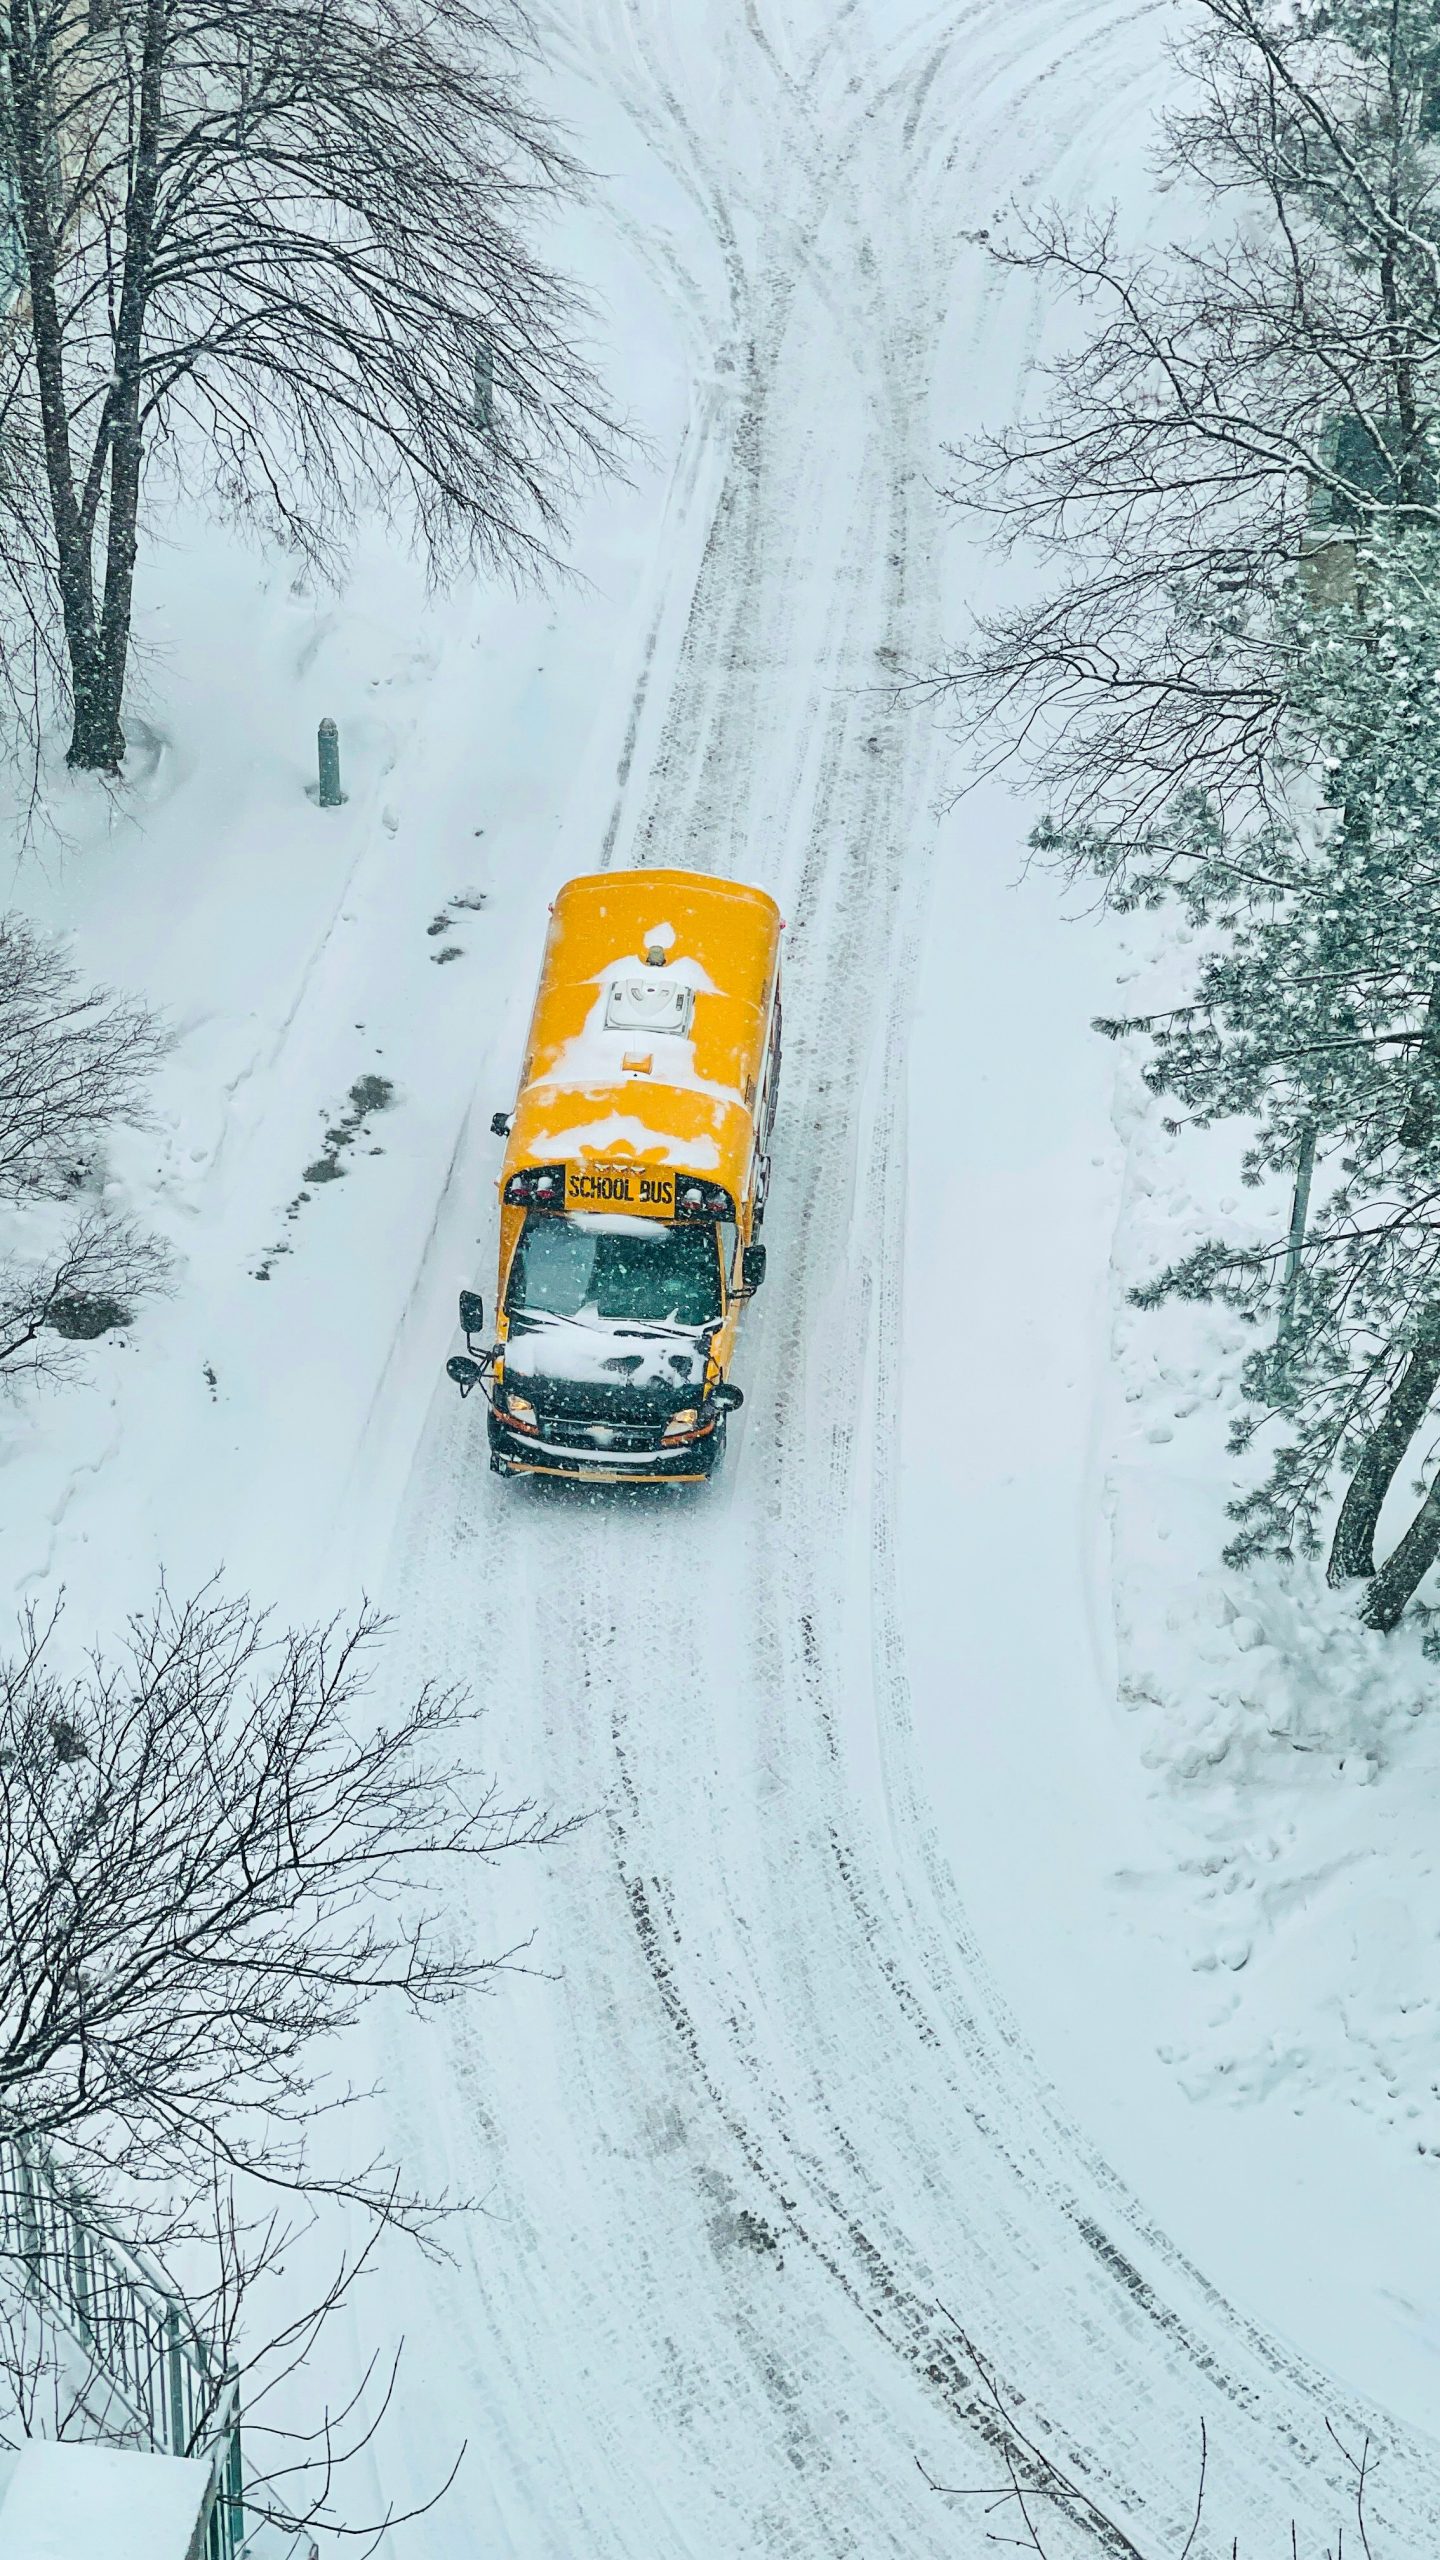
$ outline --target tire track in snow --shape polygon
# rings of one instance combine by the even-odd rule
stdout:
[[[509,2221],[502,2252],[483,2231],[442,2301],[469,2370],[454,2412],[482,2404],[495,2550],[570,2556],[959,2551],[962,2532],[909,2467],[916,2440],[959,2478],[980,2470],[936,2297],[957,2297],[1037,2429],[1153,2530],[1184,2511],[1197,2405],[1236,2431],[1222,2484],[1240,2530],[1318,2513],[1327,2489],[1315,2379],[1236,2318],[1139,2217],[1054,2108],[986,1979],[915,1790],[894,1590],[890,1434],[903,1210],[898,1083],[930,833],[928,747],[916,723],[862,690],[932,638],[924,355],[950,278],[938,258],[924,274],[890,195],[907,149],[970,213],[1016,132],[1037,148],[1036,106],[1100,50],[1109,117],[1125,112],[1124,12],[1111,6],[933,9],[895,38],[856,0],[787,74],[774,27],[743,56],[739,15],[708,12],[766,140],[750,171],[728,166],[682,98],[685,41],[659,1],[590,0],[596,59],[716,224],[745,358],[725,471],[652,759],[631,776],[614,842],[631,860],[709,862],[769,880],[792,913],[789,1033],[775,1208],[777,1279],[751,1326],[751,1428],[715,1501],[689,1511],[493,1494],[468,1417],[438,1416],[418,1479],[401,1583],[444,1624],[415,1645],[440,1667],[504,1665],[515,1701],[502,1756],[602,1819],[544,1883],[545,1942],[565,1951],[571,1979],[538,2017],[536,1987],[449,2047],[451,2116],[397,2112],[426,2165],[470,2160],[460,2106],[474,2103]],[[1421,2462],[1392,2519],[1403,2550],[1424,2548],[1434,2489]],[[817,349],[836,367],[834,413],[816,413]],[[454,1519],[453,1562],[436,1572],[435,1525]],[[874,1770],[888,1821],[863,1810]]]

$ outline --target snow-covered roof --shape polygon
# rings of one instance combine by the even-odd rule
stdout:
[[[660,1164],[716,1177],[738,1198],[750,1169],[780,931],[780,915],[767,893],[709,875],[648,871],[588,876],[567,883],[555,900],[502,1179],[521,1166],[594,1158]]]
[[[89,2444],[58,2443],[36,2440],[0,2460],[0,2560],[175,2560],[190,2560],[209,2480],[207,2463]]]

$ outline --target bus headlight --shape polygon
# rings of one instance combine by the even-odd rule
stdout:
[[[527,1399],[515,1393],[513,1389],[506,1389],[504,1403],[506,1418],[522,1431],[533,1432],[538,1428],[533,1404]]]
[[[662,1434],[662,1442],[681,1441],[695,1434],[699,1416],[697,1408],[686,1408],[674,1415],[664,1427]]]

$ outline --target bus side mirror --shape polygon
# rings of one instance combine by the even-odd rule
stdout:
[[[482,1296],[468,1290],[461,1290],[459,1297],[459,1313],[460,1325],[468,1340],[484,1330],[484,1308]]]
[[[446,1373],[459,1388],[463,1400],[480,1383],[483,1373],[480,1365],[474,1360],[463,1355],[454,1355],[446,1361]]]
[[[512,1116],[510,1112],[501,1110],[493,1113],[491,1123],[491,1133],[498,1137],[508,1137],[510,1133]]]
[[[722,1381],[713,1389],[711,1401],[720,1412],[730,1412],[738,1409],[744,1404],[744,1396],[740,1389],[727,1381]]]
[[[763,1244],[755,1244],[745,1247],[742,1259],[742,1285],[747,1293],[754,1293],[762,1284],[765,1276],[767,1259],[766,1248]]]

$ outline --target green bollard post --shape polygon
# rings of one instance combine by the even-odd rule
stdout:
[[[341,783],[338,727],[333,719],[325,718],[319,723],[318,740],[319,805],[323,808],[340,806],[344,799]]]
[[[487,434],[494,428],[494,350],[489,338],[482,338],[479,342],[474,361],[474,381],[473,414],[475,422]]]

